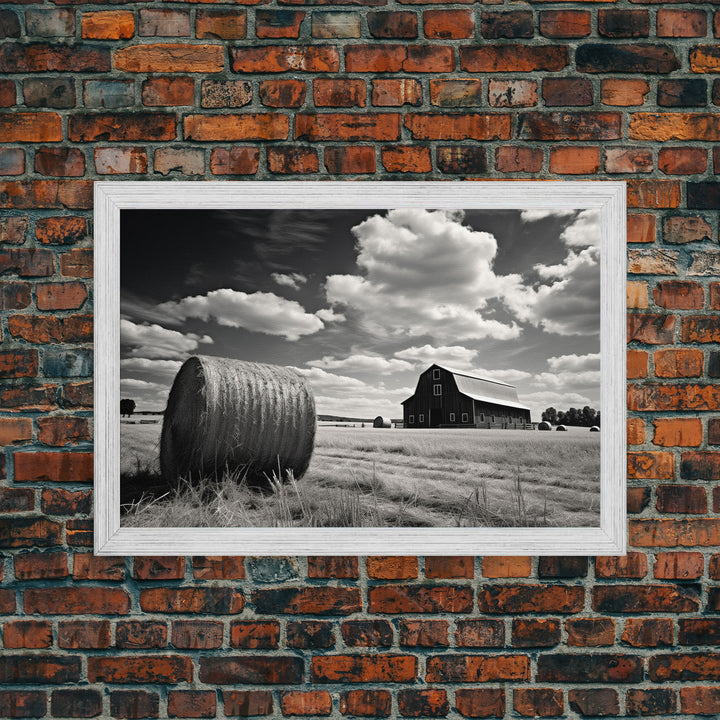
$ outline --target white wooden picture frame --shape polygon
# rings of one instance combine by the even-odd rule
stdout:
[[[100,555],[616,555],[626,553],[626,380],[625,363],[626,321],[626,187],[624,182],[487,181],[469,182],[135,182],[95,182],[95,418],[94,553]],[[358,528],[253,527],[249,528],[142,528],[120,527],[120,414],[120,211],[126,209],[266,209],[279,208],[370,209],[386,210],[397,207],[452,210],[481,209],[594,209],[600,212],[602,237],[599,267],[601,286],[601,457],[600,524],[592,527]]]

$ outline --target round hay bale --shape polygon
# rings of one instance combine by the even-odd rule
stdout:
[[[391,428],[392,424],[390,419],[382,416],[377,416],[373,422],[373,428]]]
[[[599,426],[591,426],[589,431],[592,432],[600,432],[600,430]]]
[[[563,432],[567,431],[567,429],[565,425],[564,425],[561,424],[556,427],[556,431],[563,431]]]
[[[314,397],[306,379],[294,370],[282,367],[219,357],[199,356],[189,358],[180,368],[173,383],[164,415],[160,443],[160,463],[163,480],[172,486],[183,478],[197,485],[208,478],[221,478],[227,473],[236,475],[239,482],[244,480],[252,485],[267,486],[273,474],[285,480],[289,470],[299,479],[307,470],[313,450],[316,422]]]
[[[551,431],[552,427],[550,423],[546,421],[541,421],[538,425],[538,430],[543,431]]]

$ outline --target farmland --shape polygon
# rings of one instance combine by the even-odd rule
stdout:
[[[600,433],[590,433],[584,428],[572,428],[566,433],[527,431],[480,430],[406,430],[318,426],[314,454],[307,474],[297,482],[292,479],[269,493],[250,490],[228,477],[203,491],[186,485],[172,491],[160,487],[157,457],[161,422],[138,424],[121,423],[121,480],[124,526],[388,526],[440,527],[475,526],[590,526],[599,524],[600,482]]]

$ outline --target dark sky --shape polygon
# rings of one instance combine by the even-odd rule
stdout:
[[[308,375],[317,395],[319,412],[398,416],[400,401],[412,392],[418,374],[434,361],[478,372],[517,385],[521,399],[534,408],[599,405],[599,274],[597,266],[598,220],[589,212],[467,210],[464,214],[417,210],[304,210],[122,210],[121,219],[122,394],[136,399],[139,409],[161,409],[178,365],[191,354],[209,354],[295,366]]]

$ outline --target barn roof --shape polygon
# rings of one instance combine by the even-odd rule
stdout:
[[[499,381],[487,379],[468,371],[456,369],[445,365],[434,364],[438,367],[452,374],[456,383],[459,392],[473,399],[483,402],[521,409],[529,410],[530,408],[520,403],[515,386]]]

